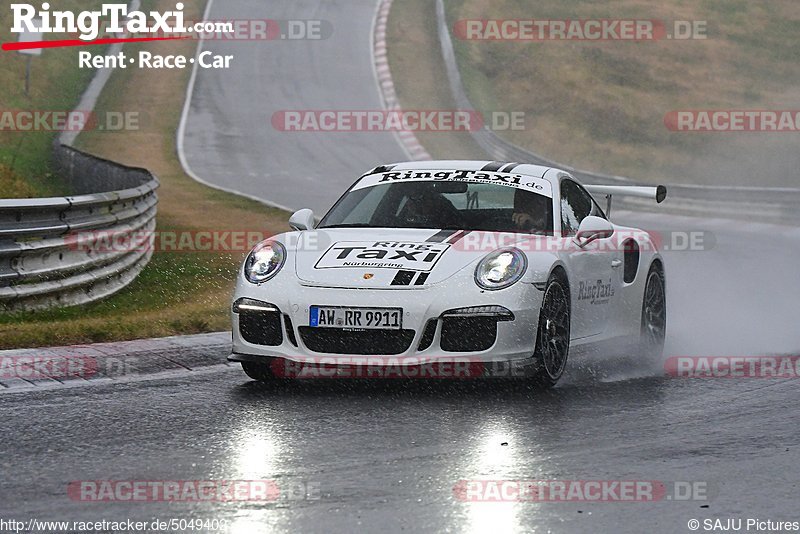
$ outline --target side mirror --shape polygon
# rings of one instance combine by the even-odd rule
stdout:
[[[314,214],[312,210],[305,208],[307,209],[302,209],[294,213],[289,220],[289,224],[292,229],[298,231],[311,230],[314,228],[315,224]]]
[[[610,237],[614,234],[614,228],[612,223],[604,218],[593,216],[588,216],[583,219],[580,225],[575,238],[576,243],[581,247],[584,247],[593,241]]]

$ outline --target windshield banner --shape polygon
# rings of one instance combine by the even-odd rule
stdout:
[[[520,174],[475,170],[405,170],[399,171],[376,173],[365,176],[351,189],[353,191],[388,183],[416,181],[420,182],[429,181],[433,182],[442,181],[459,181],[475,183],[483,183],[528,190],[547,197],[552,198],[552,188],[550,182],[544,179]]]

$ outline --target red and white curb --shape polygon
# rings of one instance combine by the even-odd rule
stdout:
[[[391,111],[402,111],[395,89],[388,61],[386,34],[388,19],[393,0],[381,0],[378,6],[373,33],[373,56],[376,75],[381,94],[384,109]],[[418,140],[413,131],[397,131],[395,135],[411,159],[417,161],[431,160],[432,158]]]
[[[218,332],[205,334],[74,346],[7,350],[0,351],[0,394],[52,387],[75,387],[98,384],[137,381],[181,376],[189,373],[215,372],[232,367],[226,360],[231,351],[231,332]]]

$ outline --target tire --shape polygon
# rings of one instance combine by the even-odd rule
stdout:
[[[266,382],[276,380],[268,364],[249,362],[241,362],[243,370],[247,376],[256,381]]]
[[[643,295],[639,347],[639,353],[648,363],[654,363],[661,360],[663,353],[666,331],[666,301],[664,272],[659,264],[654,264],[650,267],[647,277]]]
[[[566,280],[563,276],[556,275],[551,277],[546,287],[539,318],[534,356],[535,366],[535,373],[532,378],[534,384],[540,387],[547,388],[554,387],[561,377],[566,366],[569,351],[571,310],[569,286]]]

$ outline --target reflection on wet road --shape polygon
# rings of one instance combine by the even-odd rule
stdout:
[[[251,382],[235,368],[214,374],[125,385],[92,387],[4,396],[1,410],[7,437],[1,445],[4,479],[0,493],[0,517],[18,516],[73,520],[182,518],[225,519],[234,533],[292,530],[323,532],[420,530],[464,532],[561,531],[641,531],[656,523],[661,531],[685,532],[686,519],[750,512],[776,516],[793,509],[796,480],[786,468],[799,461],[797,425],[789,424],[797,383],[782,379],[702,380],[654,376],[618,380],[608,379],[609,364],[594,364],[574,369],[558,389],[539,393],[509,381],[474,382],[320,381],[268,387]],[[453,489],[461,480],[641,480],[702,482],[708,486],[708,500],[637,502],[465,502]],[[66,487],[73,480],[272,480],[282,492],[275,502],[85,502],[68,497]]]

